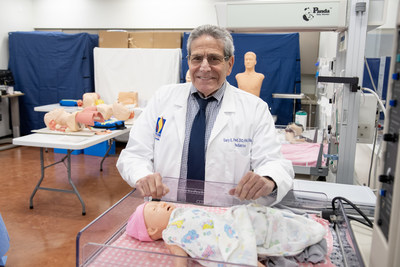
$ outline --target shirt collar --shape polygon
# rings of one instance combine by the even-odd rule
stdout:
[[[212,97],[213,97],[217,100],[218,104],[219,104],[223,97],[226,87],[227,82],[225,81],[219,89],[207,98]],[[190,93],[193,97],[194,95],[192,94],[198,93],[197,87],[196,89],[193,84],[193,82],[190,88]],[[200,93],[199,96],[201,97]]]

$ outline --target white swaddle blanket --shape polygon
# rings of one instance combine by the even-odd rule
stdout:
[[[257,255],[270,256],[288,256],[295,255],[301,252],[307,247],[319,242],[326,233],[325,229],[318,223],[310,219],[284,211],[255,204],[232,206],[223,214],[212,213],[199,208],[177,208],[172,212],[168,226],[163,232],[163,239],[167,244],[181,246],[191,257],[257,266]],[[207,266],[212,266],[217,264],[203,264]]]

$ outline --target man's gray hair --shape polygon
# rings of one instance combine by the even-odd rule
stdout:
[[[230,33],[224,28],[218,26],[212,25],[203,25],[194,29],[190,34],[187,43],[187,47],[188,55],[191,55],[191,45],[193,41],[200,37],[204,35],[207,35],[212,37],[215,39],[220,40],[223,42],[224,46],[224,56],[226,56],[230,57],[234,55],[234,50],[233,39]]]

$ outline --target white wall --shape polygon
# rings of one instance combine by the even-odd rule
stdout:
[[[9,54],[8,49],[8,32],[17,31],[29,31],[33,30],[32,11],[32,0],[0,0],[0,8],[1,12],[0,19],[0,69],[7,69],[8,67]],[[0,114],[2,115],[2,119],[0,121],[0,138],[4,136],[10,135],[12,133],[9,126],[9,104],[8,99],[4,99],[0,104]]]
[[[8,68],[8,32],[13,31],[30,31],[36,29],[141,29],[192,29],[202,24],[217,24],[217,19],[214,4],[222,0],[0,0],[0,8],[1,12],[0,21],[0,69]]]
[[[384,0],[387,1],[387,8],[386,21],[383,25],[378,28],[382,29],[392,29],[396,28],[396,18],[399,4],[399,0]]]
[[[28,31],[35,29],[154,29],[191,29],[199,25],[208,23],[216,25],[217,21],[214,4],[226,0],[0,0],[0,7],[2,15],[0,17],[0,68],[6,68],[8,64],[8,32],[21,30]],[[387,22],[383,28],[393,28],[398,0],[387,0],[388,4]],[[320,47],[325,47],[322,42]]]
[[[33,31],[32,6],[33,0],[0,0],[0,8],[1,12],[0,19],[0,69],[7,69],[9,56],[8,51],[8,32],[17,31]]]
[[[391,56],[393,51],[393,39],[395,35],[396,22],[399,0],[387,0],[387,9],[386,20],[384,24],[376,29],[372,31],[368,32],[367,36],[365,56],[369,58],[376,58],[386,56]]]
[[[70,28],[93,29],[93,28],[114,29],[191,29],[202,24],[208,23],[213,24],[217,23],[216,15],[214,4],[219,0],[35,0],[34,5],[35,28]]]
[[[112,29],[175,29],[179,30],[192,29],[202,24],[216,24],[217,20],[214,5],[219,0],[0,0],[0,69],[7,69],[9,59],[8,32],[17,31],[31,31],[36,29],[47,30]],[[10,134],[7,120],[2,119],[0,123],[0,137]],[[8,118],[8,104],[4,100],[0,110],[4,118]]]

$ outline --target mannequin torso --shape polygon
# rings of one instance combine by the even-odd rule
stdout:
[[[238,84],[238,87],[243,90],[253,94],[257,96],[260,96],[260,92],[263,80],[264,80],[264,75],[260,73],[256,73],[255,71],[253,72],[246,72],[240,73],[236,75],[236,79]]]
[[[238,88],[253,94],[257,96],[260,96],[260,92],[263,80],[264,80],[265,76],[261,73],[257,73],[255,70],[256,61],[256,57],[255,53],[251,52],[247,52],[245,55],[245,66],[246,70],[242,73],[238,73],[235,77],[237,81],[238,85]]]

